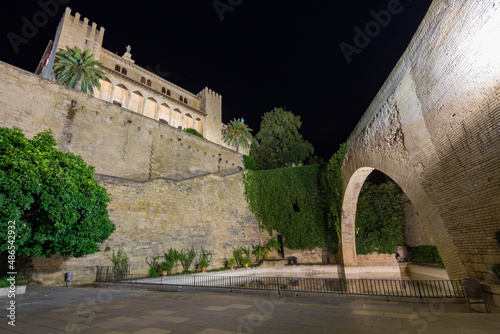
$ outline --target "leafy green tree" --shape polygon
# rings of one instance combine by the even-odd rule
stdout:
[[[106,190],[94,180],[94,166],[88,166],[82,158],[71,153],[60,152],[54,148],[57,144],[49,129],[38,134],[32,139],[27,139],[19,129],[0,128],[0,229],[7,232],[9,221],[15,222],[15,247],[17,256],[26,257],[30,256],[49,257],[55,254],[81,256],[97,252],[101,249],[98,244],[106,240],[116,228],[109,218],[106,204],[110,201]],[[8,233],[0,233],[0,254],[7,254],[10,245]]]
[[[60,50],[56,55],[53,71],[56,75],[56,80],[60,83],[88,94],[93,94],[94,87],[100,90],[100,84],[99,79],[105,79],[105,73],[100,68],[100,64],[93,56],[88,49],[83,52],[76,46],[72,48],[67,47],[67,50]]]
[[[255,157],[257,163],[264,169],[297,166],[302,164],[304,160],[314,153],[314,148],[308,141],[303,139],[299,131],[302,124],[299,117],[288,111],[283,111],[282,108],[274,108],[274,110],[266,113],[263,115],[259,133],[255,137],[259,144],[255,145],[250,155]]]
[[[255,162],[255,158],[251,156],[245,155],[243,155],[244,168],[247,169],[256,171],[260,169],[260,166]]]
[[[240,145],[244,149],[249,147],[252,141],[252,136],[251,132],[254,131],[247,126],[244,122],[243,118],[235,119],[231,121],[222,129],[223,141],[231,146],[235,147],[238,153]]]

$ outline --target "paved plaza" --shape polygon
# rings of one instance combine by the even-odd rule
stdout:
[[[374,299],[357,298],[352,296],[309,294],[278,294],[274,292],[264,292],[188,289],[180,291],[153,291],[116,285],[109,287],[87,288],[39,287],[28,287],[26,294],[16,296],[16,327],[9,326],[6,311],[10,298],[0,297],[1,312],[0,333],[49,334],[75,333],[88,334],[154,334],[177,333],[219,334],[240,333],[395,333],[400,334],[417,333],[500,334],[500,314],[481,313],[481,305],[476,306],[477,312],[469,313],[466,304],[461,302],[417,301],[403,301],[395,298],[388,301],[382,298]]]

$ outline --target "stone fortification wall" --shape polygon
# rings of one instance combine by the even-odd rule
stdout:
[[[500,250],[494,238],[495,232],[500,229],[500,102],[500,68],[495,57],[496,37],[500,24],[500,1],[445,1],[435,0],[406,51],[348,139],[349,147],[343,167],[344,188],[343,247],[344,262],[356,266],[354,216],[357,194],[367,174],[374,168],[390,176],[403,190],[417,210],[427,231],[438,249],[450,278],[457,279],[468,276],[480,279],[491,279],[487,271],[493,263],[500,263]]]
[[[94,282],[96,265],[111,265],[109,258],[113,250],[123,249],[131,259],[132,273],[145,274],[148,268],[144,258],[160,254],[168,248],[185,249],[194,246],[198,251],[201,246],[214,254],[212,267],[222,266],[225,260],[232,255],[232,247],[261,243],[257,221],[247,209],[241,178],[242,163],[241,154],[136,113],[53,82],[4,63],[0,61],[0,126],[21,128],[28,138],[45,129],[52,129],[59,149],[81,155],[86,162],[95,166],[97,179],[110,193],[112,200],[109,206],[110,217],[117,227],[116,232],[101,246],[102,252],[77,259],[57,256],[50,259],[35,258],[29,266],[25,266],[34,279],[50,285],[62,285],[65,272],[74,271],[74,284],[84,284]]]
[[[209,173],[232,173],[243,169],[241,154],[144,116],[53,82],[0,61],[0,126],[8,127],[17,126],[29,137],[45,129],[52,129],[61,150],[70,151],[82,156],[86,162],[96,167],[96,173],[136,180],[144,180],[158,177],[162,177],[178,180]]]
[[[97,179],[108,191],[112,199],[109,208],[110,217],[117,227],[111,237],[101,245],[101,252],[79,258],[55,256],[51,259],[35,258],[30,266],[23,270],[45,285],[64,285],[64,272],[74,272],[73,284],[78,285],[93,283],[97,266],[111,266],[110,256],[120,249],[124,250],[130,259],[131,274],[146,275],[149,269],[145,259],[158,255],[163,255],[163,251],[172,248],[179,250],[193,247],[198,251],[202,247],[213,254],[213,260],[209,268],[217,268],[225,265],[225,261],[232,256],[233,247],[248,246],[261,243],[258,222],[248,210],[243,195],[243,184],[241,180],[241,172],[226,176],[209,175],[178,181],[159,179],[144,181],[136,181],[101,175],[97,175]],[[195,270],[196,258],[190,270]],[[182,271],[182,266],[178,266],[177,271]]]

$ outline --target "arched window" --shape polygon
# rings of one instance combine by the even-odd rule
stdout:
[[[162,87],[162,93],[165,94],[166,92],[166,91],[165,87]]]
[[[152,83],[151,84],[151,80],[148,79],[146,85],[147,83],[147,86],[151,87]]]
[[[119,65],[115,65],[115,71],[121,72],[120,71],[120,66]]]
[[[146,101],[145,105],[144,106],[144,110],[143,115],[147,116],[154,119],[156,117],[157,103],[155,99],[151,97],[149,97]]]
[[[174,109],[173,112],[172,126],[182,128],[182,119],[183,117],[181,111],[177,109]]]
[[[144,84],[146,83],[146,79],[143,77],[141,77],[141,83]]]
[[[126,106],[128,101],[129,92],[127,88],[127,87],[122,84],[118,84],[115,88],[114,92],[113,93],[112,102],[117,105],[124,106]]]
[[[168,121],[167,121],[163,119],[159,119],[159,122],[162,123],[163,123],[168,125]]]
[[[134,91],[131,95],[131,98],[129,102],[129,107],[127,108],[138,113],[142,114],[143,110],[144,98],[142,94],[138,91]]]
[[[184,98],[184,103],[188,104],[187,103],[187,98]]]
[[[127,70],[124,68],[122,68],[121,72],[122,74],[127,75]]]
[[[188,113],[184,115],[184,128],[194,128],[194,120],[190,114]]]
[[[181,96],[180,95],[179,99],[182,103],[183,101],[183,97]]]
[[[171,91],[169,90],[167,90],[167,95],[170,96],[171,96]]]
[[[167,125],[169,120],[170,122],[171,114],[171,110],[169,106],[165,103],[163,103],[160,105],[158,118],[165,120],[167,123]]]

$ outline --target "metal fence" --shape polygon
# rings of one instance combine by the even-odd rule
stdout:
[[[272,290],[280,292],[302,292],[325,293],[357,295],[406,297],[427,298],[465,298],[460,280],[394,280],[372,279],[352,279],[318,278],[267,277],[207,275],[197,274],[148,277],[128,274],[120,277],[115,276],[111,267],[98,267],[96,278],[96,282],[111,282],[160,285],[212,288],[261,290]]]

